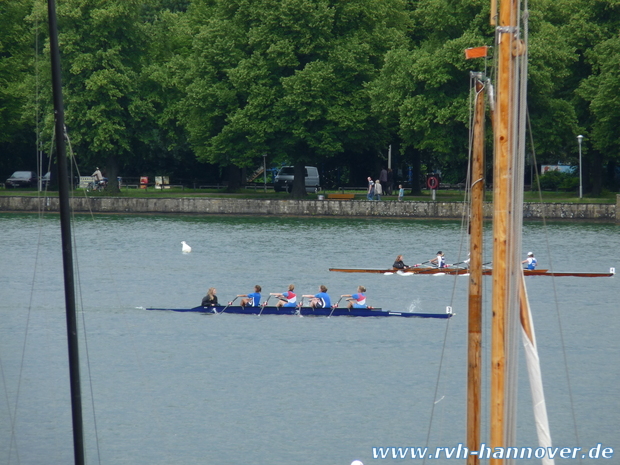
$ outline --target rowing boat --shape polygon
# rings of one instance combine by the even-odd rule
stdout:
[[[402,317],[446,319],[452,317],[453,313],[449,307],[445,313],[425,313],[403,312],[385,310],[381,308],[340,308],[336,307],[324,308],[300,307],[287,307],[265,306],[254,307],[242,306],[225,306],[205,307],[200,306],[191,308],[147,308],[147,310],[153,310],[183,312],[194,312],[208,314],[219,314],[223,313],[249,315],[288,315],[311,316],[328,316],[371,317]]]
[[[361,269],[339,268],[330,268],[328,271],[350,273],[368,273],[408,275],[412,274],[431,275],[443,274],[450,275],[465,275],[469,274],[469,268],[448,267],[444,268],[430,267],[413,267],[405,270],[387,269]],[[524,276],[543,276],[566,277],[611,277],[615,275],[615,268],[611,267],[609,272],[561,272],[551,271],[547,269],[529,270],[523,270]],[[483,270],[483,275],[492,275],[492,269],[488,268]]]

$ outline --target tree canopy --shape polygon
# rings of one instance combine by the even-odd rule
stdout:
[[[493,46],[493,29],[489,24],[489,4],[483,0],[64,0],[58,8],[67,129],[77,160],[89,170],[105,165],[109,177],[166,174],[195,179],[227,180],[232,188],[242,181],[243,170],[253,171],[266,160],[270,166],[294,164],[299,173],[308,163],[338,174],[324,176],[333,182],[360,185],[368,174],[374,178],[385,164],[388,146],[392,145],[394,169],[404,178],[409,168],[413,171],[412,190],[418,189],[424,172],[438,171],[453,183],[464,179],[467,163],[469,111],[469,70],[486,71],[492,79],[492,60],[465,61],[463,49],[483,45]],[[597,195],[604,187],[616,189],[620,140],[618,135],[620,80],[617,59],[620,49],[620,4],[614,0],[534,0],[530,2],[529,112],[533,144],[530,148],[539,163],[576,163],[578,152],[576,136],[582,133],[586,189]],[[0,32],[0,172],[33,168],[37,140],[51,136],[53,118],[49,87],[45,2],[41,0],[14,0],[0,5],[4,26]],[[303,185],[299,182],[294,195],[303,195]]]

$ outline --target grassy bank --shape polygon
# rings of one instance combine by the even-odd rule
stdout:
[[[161,197],[171,198],[200,196],[207,197],[251,198],[262,199],[290,199],[290,195],[284,192],[275,192],[269,187],[265,193],[262,187],[241,189],[231,193],[224,190],[208,189],[198,189],[174,187],[163,190],[151,188],[145,189],[131,189],[125,188],[112,196],[130,198]],[[532,192],[528,191],[524,193],[524,202],[564,203],[603,204],[615,204],[617,193],[605,192],[600,197],[585,196],[581,200],[573,193],[545,191],[541,192]],[[464,200],[465,192],[457,190],[437,190],[435,200],[442,202],[456,202]],[[35,189],[22,188],[23,189],[0,189],[0,196],[36,196],[43,195]],[[406,195],[404,201],[429,201],[433,198],[429,190],[423,190],[420,196]],[[77,189],[72,194],[76,196],[111,196],[110,192],[90,192],[86,193],[81,189]],[[355,200],[366,200],[366,194],[365,190],[346,190],[350,194],[355,194]],[[397,201],[397,196],[382,196],[382,201]],[[326,197],[331,193],[337,193],[337,190],[327,190],[319,193]],[[318,199],[318,194],[308,194],[307,199]],[[56,191],[48,191],[46,196],[58,196]],[[492,193],[488,192],[485,200],[492,201]]]

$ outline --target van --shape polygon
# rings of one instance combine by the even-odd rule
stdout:
[[[283,191],[290,192],[294,178],[294,166],[283,166],[276,176],[274,182],[274,189],[276,192]],[[306,192],[315,193],[320,190],[320,181],[318,169],[315,167],[309,166],[305,166],[305,184]]]

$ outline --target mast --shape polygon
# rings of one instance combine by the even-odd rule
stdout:
[[[76,465],[81,465],[85,464],[84,455],[83,427],[79,363],[79,350],[74,285],[72,246],[69,201],[69,183],[66,157],[64,115],[64,109],[62,91],[60,57],[55,0],[48,0],[49,29],[50,33],[50,47],[55,123],[55,130],[59,188],[59,198],[64,279],[69,362],[74,448],[74,461]]]
[[[470,263],[468,317],[468,345],[467,446],[469,450],[478,450],[481,440],[481,384],[482,366],[481,362],[482,304],[482,284],[483,278],[482,263],[483,229],[484,173],[484,114],[485,102],[484,85],[481,79],[481,73],[472,73],[476,80],[476,90],[473,139],[473,149],[471,183],[470,244]],[[476,465],[480,462],[478,455],[468,455],[467,465]]]
[[[523,134],[517,131],[523,113],[518,100],[519,95],[524,96],[525,87],[517,87],[517,72],[521,70],[519,63],[524,48],[520,40],[519,21],[520,0],[501,0],[499,10],[499,24],[496,30],[497,58],[497,96],[494,118],[494,149],[495,155],[493,184],[494,188],[493,265],[491,366],[490,445],[492,450],[497,447],[510,447],[515,441],[515,431],[508,419],[514,420],[516,413],[514,396],[508,396],[508,389],[516,385],[513,379],[507,380],[516,373],[515,329],[518,324],[518,279],[521,275],[520,255],[521,241],[523,175],[518,153],[523,150]],[[491,465],[498,465],[503,460],[491,459]]]

